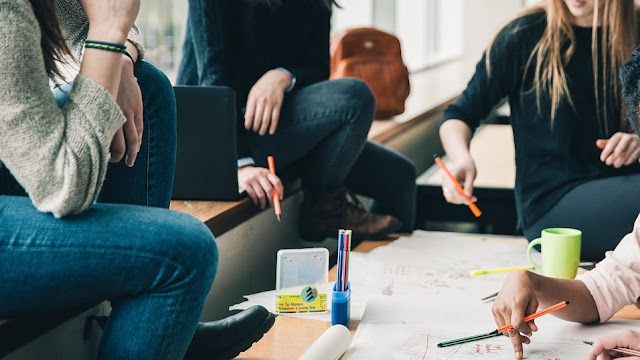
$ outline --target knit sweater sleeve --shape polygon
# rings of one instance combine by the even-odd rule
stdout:
[[[74,55],[80,60],[84,49],[84,44],[86,40],[89,26],[88,20],[79,0],[55,0],[57,13],[60,20],[60,24],[62,32]],[[144,59],[144,48],[142,44],[140,32],[135,24],[128,34],[128,39],[136,48],[138,52],[138,60]]]
[[[0,46],[3,50],[0,55],[0,159],[27,192],[36,208],[44,212],[50,212],[57,217],[82,212],[94,202],[100,190],[107,169],[109,145],[117,129],[124,123],[125,119],[110,93],[97,83],[80,75],[76,78],[64,110],[59,109],[50,90],[40,45],[40,30],[29,0],[0,0]]]

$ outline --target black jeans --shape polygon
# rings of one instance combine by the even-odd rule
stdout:
[[[281,111],[278,127],[274,135],[261,136],[251,131],[249,138],[250,147],[257,165],[266,167],[266,156],[273,155],[279,168],[285,168],[297,162],[302,164],[303,185],[307,191],[318,194],[334,191],[345,185],[357,193],[370,197],[374,200],[371,210],[378,213],[394,215],[403,223],[402,232],[411,232],[415,225],[415,203],[416,199],[415,168],[412,162],[402,155],[380,145],[367,141],[367,135],[375,112],[375,100],[369,87],[362,80],[348,78],[331,81],[324,81],[305,87],[286,96]]]
[[[532,225],[524,229],[524,233],[529,241],[539,237],[543,229],[551,227],[565,227],[578,229],[582,231],[581,260],[600,260],[604,258],[604,253],[615,248],[622,238],[633,229],[634,222],[640,211],[640,193],[637,189],[640,185],[640,174],[619,176],[593,180],[580,184],[567,193],[557,204]]]

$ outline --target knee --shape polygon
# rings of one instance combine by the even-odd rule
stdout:
[[[167,245],[171,247],[170,251],[174,261],[182,267],[186,276],[192,276],[194,275],[205,278],[207,282],[212,282],[217,269],[219,258],[218,248],[213,235],[209,229],[199,220],[189,215],[176,212],[171,212],[172,218],[170,222],[164,224],[169,225],[170,229],[164,231],[164,238],[168,241]]]
[[[341,99],[348,99],[349,106],[353,109],[357,109],[363,119],[366,119],[371,122],[374,116],[376,104],[374,95],[370,87],[363,81],[356,78],[344,78],[342,79],[334,80],[335,86],[335,94]]]
[[[161,104],[164,106],[169,106],[173,109],[175,109],[175,97],[172,84],[168,78],[164,73],[148,62],[142,61],[135,65],[134,71],[143,96],[143,99],[145,106],[151,106],[154,104]]]
[[[399,154],[396,160],[396,173],[404,179],[407,179],[407,182],[411,181],[411,183],[415,185],[416,173],[416,168],[414,163],[410,159],[403,155]]]

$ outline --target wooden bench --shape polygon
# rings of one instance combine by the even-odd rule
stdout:
[[[483,227],[483,231],[487,232],[512,235],[516,233],[516,225],[517,219],[513,189],[515,184],[515,153],[512,130],[510,125],[485,125],[478,129],[471,141],[470,151],[477,168],[477,177],[474,183],[474,194],[478,199],[477,205],[483,212],[480,218],[475,218],[467,207],[447,203],[442,194],[441,184],[442,172],[436,164],[432,166],[418,177],[418,224],[423,224],[427,221],[440,221],[473,222]]]

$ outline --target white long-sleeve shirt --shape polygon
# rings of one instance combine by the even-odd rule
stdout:
[[[585,284],[593,297],[597,306],[601,323],[606,321],[624,306],[635,303],[640,296],[640,215],[636,220],[633,231],[625,236],[614,250],[607,252],[604,260],[597,264],[595,269],[576,277]]]

